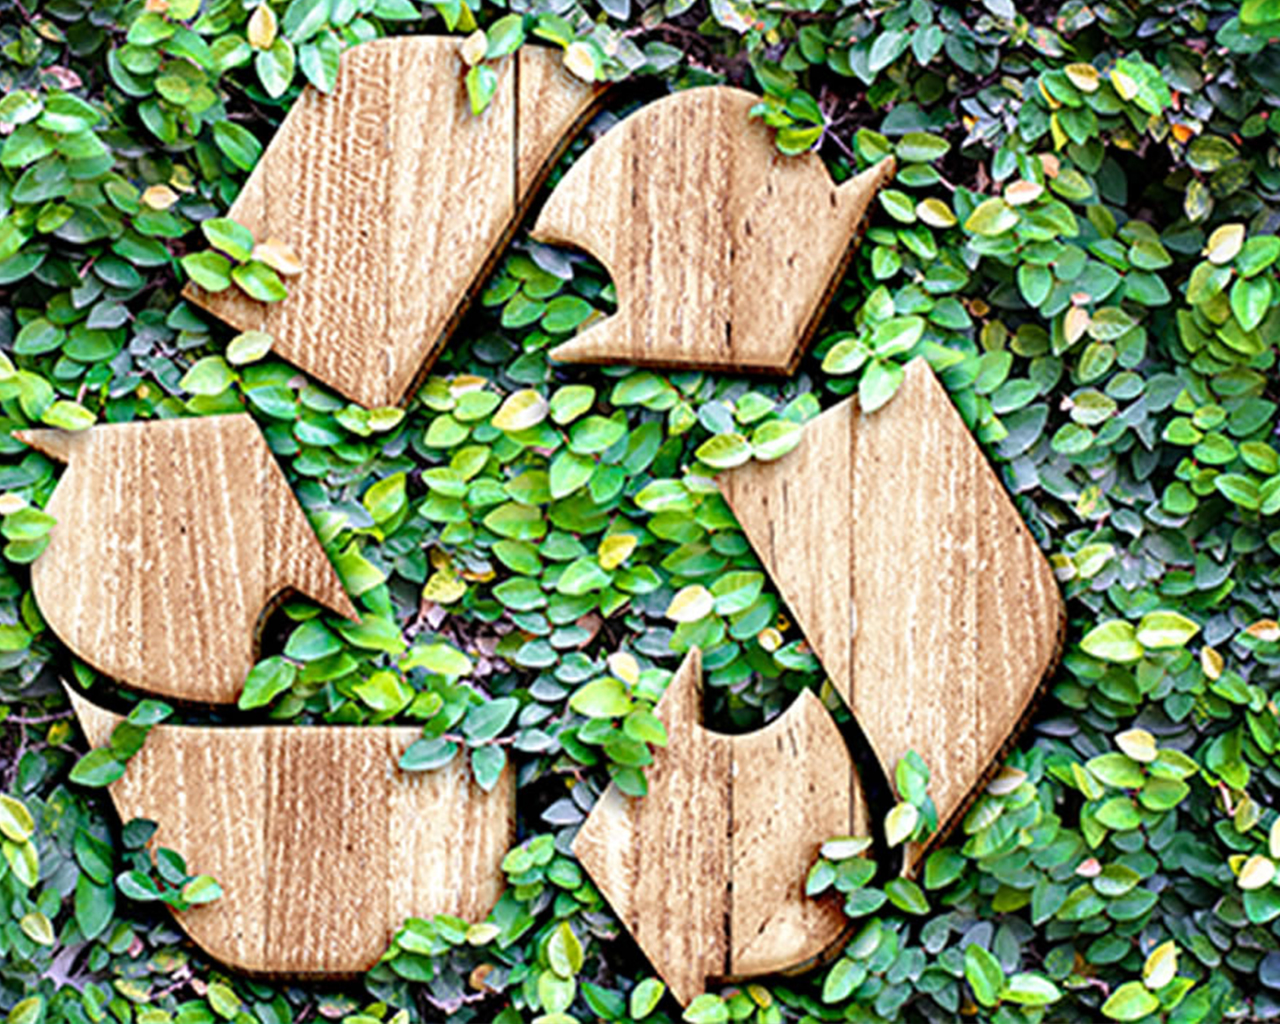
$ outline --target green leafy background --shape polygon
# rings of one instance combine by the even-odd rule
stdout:
[[[1280,3],[1275,0],[944,5],[925,0],[878,4],[556,0],[527,6],[409,0],[7,0],[0,8],[0,506],[4,543],[0,580],[0,1010],[13,1022],[543,1021],[1096,1020],[1272,1019],[1280,1015],[1276,685],[1280,462],[1276,447],[1277,227]],[[1032,728],[917,882],[896,879],[850,839],[829,842],[808,886],[842,894],[854,936],[831,963],[805,976],[717,988],[681,1011],[570,855],[572,834],[610,779],[637,795],[662,730],[650,712],[685,649],[704,649],[710,723],[732,732],[758,728],[811,686],[844,713],[714,485],[714,471],[786,453],[819,410],[857,391],[867,409],[890,402],[906,360],[920,354],[932,363],[1053,562],[1069,601],[1067,655]],[[179,298],[187,277],[273,299],[288,286],[281,259],[253,251],[223,215],[301,87],[331,88],[342,49],[383,34],[455,31],[472,62],[466,86],[482,112],[499,63],[525,42],[559,47],[577,75],[627,79],[588,137],[665,89],[725,81],[753,88],[785,154],[817,149],[839,180],[893,153],[900,165],[801,370],[785,381],[551,365],[544,351],[613,308],[612,284],[592,260],[517,238],[431,376],[403,409],[360,410],[271,356],[269,337],[233,335]],[[62,427],[241,410],[256,418],[365,619],[356,627],[298,601],[273,616],[236,720],[422,724],[405,767],[424,771],[461,757],[487,787],[509,761],[518,773],[521,841],[504,860],[509,888],[487,922],[409,921],[380,964],[356,985],[301,987],[248,983],[195,952],[162,908],[217,899],[218,885],[175,853],[147,854],[147,823],[117,821],[101,788],[169,709],[140,701],[108,747],[88,758],[57,681],[68,667],[97,700],[133,703],[60,649],[30,595],[28,565],[47,544],[57,467],[8,435],[35,422]],[[877,817],[895,843],[929,831],[928,765],[907,757],[877,797]]]

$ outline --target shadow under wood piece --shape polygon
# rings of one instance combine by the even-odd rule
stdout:
[[[353,620],[358,616],[252,417],[237,415],[95,426],[78,433],[32,429],[14,435],[46,455],[68,464],[46,509],[56,520],[48,546],[31,567],[32,587],[42,614],[61,640],[88,663],[110,677],[150,693],[200,702],[235,703],[255,659],[260,621],[274,597],[294,590]]]
[[[654,711],[668,729],[668,745],[655,751],[645,798],[632,799],[610,784],[574,841],[573,851],[680,1003],[686,1005],[704,990],[706,979],[754,976],[808,965],[844,935],[847,924],[838,899],[811,899],[804,893],[805,878],[824,841],[839,834],[866,834],[869,822],[854,766],[838,727],[816,696],[806,690],[783,716],[755,733],[733,736],[711,733],[701,725],[701,656],[696,648],[686,658]]]
[[[581,247],[602,262],[616,285],[618,312],[550,351],[553,358],[573,362],[612,363],[788,373],[794,368],[846,264],[874,196],[893,172],[893,160],[886,160],[837,188],[817,155],[786,157],[777,151],[771,130],[748,113],[761,97],[729,86],[690,89],[649,104],[609,131],[573,165],[548,198],[532,234],[540,241]]]
[[[1025,722],[1041,684],[1057,663],[1065,612],[1053,572],[995,473],[926,362],[910,363],[898,395],[872,415],[862,415],[854,398],[837,405],[807,424],[799,447],[775,462],[754,462],[719,477],[724,496],[837,689],[841,692],[890,779],[898,759],[914,749],[927,763],[941,827],[931,846],[956,822]],[[914,845],[907,850],[907,872],[916,870],[928,847]]]
[[[263,329],[275,336],[274,352],[355,402],[371,408],[400,402],[434,361],[555,160],[593,110],[602,90],[577,80],[564,69],[560,51],[528,45],[497,67],[498,85],[488,108],[478,116],[470,111],[458,37],[417,36],[372,40],[343,53],[335,91],[327,96],[309,86],[289,112],[228,213],[261,240],[274,237],[290,246],[302,261],[302,272],[288,282],[289,297],[277,303],[261,304],[234,287],[214,294],[189,284],[184,295],[239,330]]]
[[[317,979],[356,976],[375,965],[405,918],[450,914],[472,922],[484,919],[504,887],[501,862],[515,835],[514,773],[509,765],[491,793],[474,784],[464,757],[439,770],[410,774],[397,768],[398,757],[422,732],[417,728],[301,727],[192,727],[156,726],[110,791],[122,821],[142,817],[159,823],[153,842],[182,854],[192,872],[212,874],[225,892],[220,899],[174,916],[199,947],[231,968],[260,975]],[[119,717],[91,703],[68,687],[75,712],[91,745],[105,745]]]

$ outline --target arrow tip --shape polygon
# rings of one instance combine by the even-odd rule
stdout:
[[[56,429],[33,429],[27,430],[13,431],[11,436],[56,461],[67,464],[76,450],[84,443],[81,436],[87,436],[87,432],[73,432]]]

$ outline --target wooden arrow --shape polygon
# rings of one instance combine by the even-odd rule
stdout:
[[[174,915],[196,944],[230,967],[255,974],[316,979],[359,975],[374,965],[405,918],[448,914],[472,921],[483,919],[503,890],[502,860],[515,837],[514,774],[509,765],[489,794],[474,784],[464,758],[434,772],[406,773],[396,767],[397,758],[422,732],[417,728],[271,727],[192,727],[156,726],[110,791],[122,821],[143,817],[159,824],[152,843],[182,853],[191,872],[213,875],[225,893],[217,901]],[[106,745],[119,718],[68,689],[74,709],[91,746]]]
[[[528,45],[495,67],[499,79],[488,108],[479,116],[471,113],[458,37],[417,36],[373,40],[343,53],[336,88],[328,96],[308,87],[291,109],[228,214],[252,230],[257,241],[275,237],[292,248],[303,263],[300,276],[290,279],[288,298],[266,306],[233,287],[214,294],[190,285],[184,295],[240,330],[263,329],[275,336],[274,352],[355,402],[371,407],[400,402],[435,359],[503,249],[548,171],[595,107],[602,92],[567,73],[559,50]]]
[[[890,778],[898,760],[910,749],[921,755],[932,772],[931,791],[942,826],[935,843],[959,818],[1028,717],[1040,685],[1057,662],[1065,620],[1064,606],[1050,567],[988,462],[926,362],[918,359],[907,368],[904,383],[889,405],[864,416],[851,398],[806,424],[801,446],[777,461],[750,463],[719,478],[722,492],[837,689],[842,693]],[[909,849],[907,870],[917,867],[928,847]]]
[[[772,131],[748,114],[761,97],[737,89],[718,86],[685,90],[642,108],[594,144],[567,172],[540,213],[533,234],[542,241],[581,247],[601,261],[614,280],[619,311],[550,352],[561,360],[790,373],[848,260],[872,199],[894,170],[890,159],[836,188],[818,156],[785,157],[776,150]]]
[[[627,797],[610,784],[574,841],[574,852],[678,1000],[685,1006],[704,989],[705,979],[757,975],[799,966],[819,956],[844,934],[847,923],[838,901],[808,899],[803,891],[806,874],[825,839],[844,834],[865,834],[868,826],[864,800],[847,747],[831,716],[811,692],[804,692],[783,716],[756,733],[738,736],[715,735],[701,726],[701,654],[694,648],[675,675],[655,711],[668,730],[668,747],[656,751],[647,775],[649,794],[640,800]]]
[[[357,614],[251,416],[241,415],[98,426],[76,433],[51,430],[18,431],[15,436],[51,457],[68,463],[46,510],[57,519],[48,546],[32,566],[32,587],[42,614],[56,634],[80,657],[112,678],[153,693],[197,701],[234,703],[255,660],[260,622],[274,597],[294,590],[353,620]]]

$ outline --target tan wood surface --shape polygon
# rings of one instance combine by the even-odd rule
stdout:
[[[618,312],[552,350],[552,356],[564,361],[710,368],[785,373],[793,368],[843,269],[872,199],[894,168],[887,160],[837,188],[817,155],[789,158],[776,151],[772,130],[747,115],[760,97],[735,88],[716,86],[688,90],[647,105],[607,133],[570,168],[541,210],[533,234],[539,240],[582,248],[602,262],[616,284]]]
[[[370,407],[399,403],[431,365],[511,235],[545,175],[579,127],[592,114],[601,91],[567,73],[559,50],[528,45],[495,66],[500,80],[490,106],[479,116],[470,113],[457,37],[416,36],[380,39],[344,52],[336,89],[328,96],[308,87],[288,114],[228,214],[263,239],[274,237],[292,247],[304,265],[300,275],[288,280],[289,297],[273,305],[256,302],[235,287],[213,294],[189,285],[186,296],[240,330],[263,329],[275,336],[274,352],[357,403]]]
[[[1060,649],[1065,609],[1051,569],[1004,488],[928,365],[920,359],[909,365],[901,391],[881,410],[863,416],[853,398],[830,409],[808,424],[799,448],[775,462],[755,462],[720,476],[722,492],[837,689],[842,693],[890,778],[897,761],[910,749],[922,755],[931,772],[930,791],[938,810],[942,834],[955,823],[1024,723],[1041,683],[1054,668]],[[917,868],[926,848],[908,849],[907,870]]]
[[[482,920],[500,896],[504,879],[500,864],[515,835],[514,773],[509,765],[490,794],[477,787],[463,758],[439,770],[408,774],[395,766],[400,755],[422,732],[416,728],[285,727],[196,727],[156,726],[110,792],[123,822],[139,816],[159,823],[153,842],[183,855],[192,874],[212,874],[225,892],[219,900],[174,915],[191,938],[209,954],[237,970],[279,977],[329,978],[357,975],[374,965],[405,918],[449,914],[471,921]],[[104,746],[119,718],[67,688],[89,744]]]
[[[53,631],[81,658],[113,679],[156,694],[204,702],[235,703],[256,657],[261,619],[274,598],[289,591],[298,592],[353,620],[357,616],[320,544],[252,417],[239,415],[96,426],[78,433],[36,429],[14,435],[53,458],[68,463],[46,510],[57,519],[48,546],[32,565],[32,587],[41,611]]]
[[[627,797],[611,784],[574,840],[574,852],[678,1000],[686,1005],[703,990],[707,978],[749,976],[801,966],[817,958],[841,937],[847,924],[838,901],[805,897],[804,880],[824,841],[836,835],[865,833],[868,827],[864,801],[847,747],[833,719],[813,693],[804,692],[784,715],[756,733],[740,736],[715,735],[701,726],[701,657],[696,649],[687,656],[655,710],[668,729],[668,747],[655,750],[654,763],[647,771],[649,794],[640,800]]]

